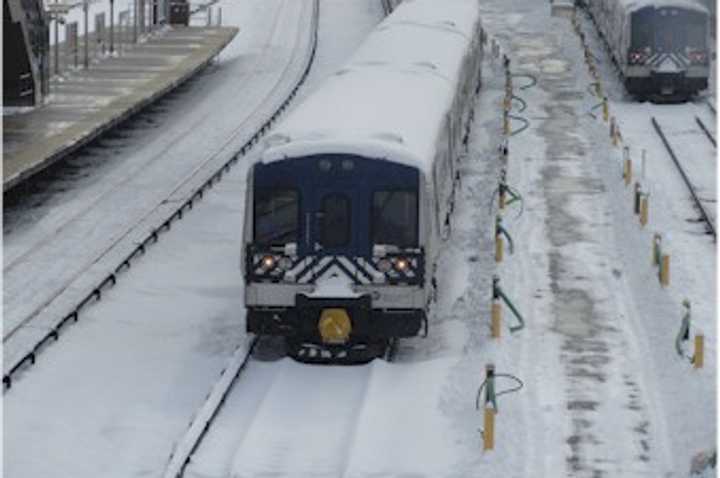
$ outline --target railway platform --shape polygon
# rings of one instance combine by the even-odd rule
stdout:
[[[51,82],[50,93],[43,106],[24,112],[3,116],[3,192],[7,190],[73,152],[168,93],[208,65],[235,36],[239,30],[234,27],[166,27],[119,55],[105,57],[86,69],[82,67],[68,71],[63,77]]]

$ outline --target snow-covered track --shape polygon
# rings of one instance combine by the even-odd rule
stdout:
[[[143,162],[140,170],[126,162],[127,171],[119,181],[105,181],[98,177],[99,184],[111,184],[95,193],[93,187],[84,186],[91,191],[84,195],[80,206],[68,211],[60,207],[55,219],[37,224],[36,229],[47,233],[24,235],[21,247],[10,237],[6,242],[3,272],[5,283],[3,341],[8,351],[8,340],[27,325],[34,328],[34,322],[56,303],[62,301],[67,290],[82,281],[81,290],[74,292],[71,302],[80,303],[83,299],[79,296],[81,291],[92,292],[96,287],[94,281],[99,281],[98,275],[119,263],[120,256],[131,253],[130,244],[143,243],[144,231],[158,228],[172,208],[171,204],[184,202],[235,152],[246,138],[251,138],[286,96],[299,77],[297,63],[303,66],[310,44],[310,35],[303,35],[307,40],[300,42],[298,38],[282,71],[253,110],[240,113],[246,115],[242,121],[233,122],[223,136],[217,136],[218,145],[193,155],[198,158],[178,167],[174,174],[164,174],[162,166],[173,152],[173,147],[211,121],[216,111],[204,109],[201,114],[186,115],[192,119],[177,129],[171,128],[163,133],[166,143]],[[263,43],[261,56],[271,56],[275,34],[287,28],[277,14]],[[157,192],[147,196],[136,193],[138,181],[152,186],[147,189]],[[309,15],[304,14],[303,22],[298,21],[300,31],[310,31]],[[151,183],[140,176],[163,174],[164,181]],[[141,202],[128,201],[126,194],[144,198]],[[67,302],[60,313],[67,313],[75,308]],[[39,272],[36,264],[54,264]],[[96,271],[88,281],[84,278],[93,267]],[[72,261],[57,261],[58,257],[73,257]],[[83,252],[79,253],[75,244],[83,244]],[[102,272],[97,270],[96,264],[103,262]],[[88,223],[96,226],[88,231]],[[63,202],[66,198],[61,196],[57,202]],[[124,221],[123,227],[113,226]],[[123,212],[129,206],[131,213]]]
[[[182,439],[176,443],[170,456],[167,465],[163,474],[163,478],[177,478],[182,477],[191,457],[207,433],[226,399],[230,391],[249,361],[259,339],[254,336],[247,347],[243,346],[237,348],[226,368],[221,371],[219,378],[206,397],[202,407],[194,414]]]
[[[708,98],[706,98],[705,97],[704,102],[708,107],[714,116],[715,114],[716,116],[716,108]]]
[[[38,354],[49,344],[58,340],[62,331],[71,324],[77,322],[80,314],[86,307],[101,299],[104,292],[116,284],[121,273],[130,268],[133,261],[144,255],[148,247],[158,242],[160,235],[170,230],[172,223],[183,218],[184,214],[193,208],[194,204],[201,199],[206,192],[222,179],[224,174],[252,149],[269,130],[290,105],[308,76],[314,60],[317,46],[319,7],[319,0],[314,0],[310,36],[310,46],[306,54],[305,65],[299,78],[280,105],[237,152],[198,187],[157,227],[153,228],[117,266],[93,287],[91,291],[72,307],[70,312],[59,318],[50,329],[23,354],[10,365],[3,377],[4,390],[11,388],[14,376],[26,367],[35,363]],[[22,324],[11,328],[3,337],[3,343],[33,317],[22,320]]]
[[[662,141],[666,149],[682,178],[688,188],[695,205],[700,213],[702,220],[707,224],[708,230],[716,240],[716,235],[715,218],[711,216],[708,210],[704,205],[686,171],[669,142],[666,135],[655,117],[651,117],[652,124],[656,132]]]
[[[162,478],[180,478],[184,476],[187,467],[212,426],[228,397],[232,393],[242,393],[242,389],[233,389],[236,383],[251,362],[258,364],[263,361],[261,355],[267,352],[259,352],[265,347],[271,349],[278,346],[278,343],[263,345],[262,338],[256,336],[249,340],[249,345],[239,347],[209,393],[200,409],[196,412],[188,425],[186,434],[175,444]],[[389,363],[393,362],[397,353],[397,343],[394,339],[389,344],[384,355],[384,360]],[[338,368],[351,370],[357,367],[368,367],[372,365],[346,365]],[[294,366],[315,368],[312,366],[293,361]],[[282,362],[271,365],[277,370],[284,366]],[[252,378],[248,378],[251,387],[256,388]],[[319,365],[319,371],[324,367],[334,367],[331,365]],[[361,389],[361,396],[366,393]],[[286,395],[281,394],[280,400]],[[275,399],[269,396],[269,400]],[[263,405],[259,402],[257,406]],[[279,348],[284,350],[284,346]]]
[[[717,147],[716,143],[716,139],[714,138],[709,130],[706,126],[698,116],[695,116],[695,120],[698,125],[711,143],[712,143],[713,147]]]

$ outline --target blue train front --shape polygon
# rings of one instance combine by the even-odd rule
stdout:
[[[375,347],[380,352],[388,338],[418,336],[426,322],[425,308],[427,300],[424,244],[421,235],[420,204],[423,199],[419,169],[402,164],[350,155],[323,154],[256,164],[250,174],[252,223],[245,226],[251,233],[246,244],[245,258],[247,330],[262,335],[284,335],[298,352],[310,344],[322,345],[323,351],[347,352]]]
[[[696,94],[707,87],[710,73],[711,48],[710,31],[710,13],[701,3],[684,0],[578,0],[587,7],[624,79],[627,92],[640,97],[659,95],[669,97],[686,98]]]
[[[243,248],[247,330],[256,334],[285,336],[289,354],[304,360],[365,360],[383,353],[391,339],[426,334],[428,327],[428,311],[437,294],[435,273],[442,244],[448,239],[456,193],[459,158],[466,152],[466,141],[481,78],[483,34],[477,0],[418,0],[402,3],[365,40],[343,68],[326,78],[320,87],[289,113],[266,140],[258,160],[248,170]]]

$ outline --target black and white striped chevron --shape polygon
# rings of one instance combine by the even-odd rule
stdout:
[[[246,280],[250,282],[271,282],[295,284],[314,284],[320,279],[332,277],[334,275],[349,278],[353,284],[360,285],[380,284],[391,285],[424,285],[424,265],[422,253],[402,254],[393,255],[404,259],[407,265],[403,271],[392,267],[387,272],[382,272],[377,264],[384,259],[391,261],[394,257],[375,258],[353,257],[341,255],[322,255],[299,257],[290,257],[270,252],[255,251],[247,256],[247,275]],[[282,258],[289,258],[292,265],[286,270],[277,266]],[[274,268],[268,269],[264,266],[263,262],[269,255],[273,258]]]
[[[681,53],[675,53],[667,52],[665,53],[655,53],[648,58],[645,63],[647,66],[651,66],[655,70],[659,72],[665,71],[670,72],[681,72],[687,69],[690,65],[690,61],[688,57]]]

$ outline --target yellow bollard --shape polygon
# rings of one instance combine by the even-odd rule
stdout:
[[[631,183],[632,179],[632,163],[630,159],[626,159],[624,163],[624,166],[623,177],[625,181],[625,185],[627,186]]]
[[[662,255],[660,267],[660,281],[661,285],[665,287],[669,285],[670,277],[670,273],[669,269],[670,263],[670,255]]]
[[[701,333],[695,336],[695,350],[693,358],[693,364],[695,369],[703,368],[704,362],[704,337]]]
[[[496,263],[500,263],[503,261],[504,245],[503,239],[501,235],[500,234],[496,234],[495,249],[495,259]]]
[[[620,133],[619,126],[616,122],[615,127],[613,133],[614,133],[612,139],[613,146],[617,147],[619,145],[620,137]]]
[[[505,191],[503,187],[501,187],[499,191],[499,208],[501,211],[504,210],[506,202]]]
[[[508,115],[506,110],[503,119],[503,130],[505,135],[509,135],[510,133],[510,124]]]
[[[492,407],[486,406],[484,410],[484,428],[483,435],[484,449],[485,451],[494,449],[494,445],[495,411]]]
[[[640,222],[641,226],[645,226],[647,224],[648,218],[648,199],[646,195],[643,195],[640,202]]]
[[[602,106],[603,112],[603,118],[604,122],[608,122],[609,116],[609,109],[607,97],[603,97],[603,108]]]
[[[492,338],[500,338],[501,334],[501,304],[496,300],[492,302],[491,317],[491,334]]]

